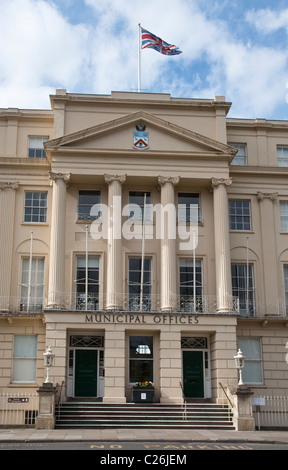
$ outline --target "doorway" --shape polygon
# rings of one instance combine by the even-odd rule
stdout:
[[[75,397],[97,397],[97,386],[98,364],[98,351],[96,350],[82,349],[84,350],[75,350]]]
[[[204,398],[204,370],[203,361],[204,363],[203,351],[183,351],[183,377],[184,393],[186,398]]]

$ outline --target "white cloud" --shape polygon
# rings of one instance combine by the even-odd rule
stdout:
[[[50,107],[48,93],[54,93],[56,87],[67,88],[68,92],[91,93],[109,93],[113,90],[131,91],[137,89],[138,33],[138,23],[169,42],[178,45],[184,53],[175,57],[166,57],[152,50],[146,50],[141,52],[142,74],[142,88],[148,91],[169,93],[173,96],[213,98],[217,94],[225,94],[227,99],[233,101],[232,114],[241,117],[270,117],[278,107],[284,106],[288,73],[286,45],[279,44],[277,48],[265,44],[253,43],[253,36],[246,33],[242,37],[234,31],[230,21],[224,19],[222,7],[215,6],[211,15],[211,0],[202,0],[200,7],[197,0],[180,0],[167,4],[167,0],[108,0],[82,0],[77,3],[67,0],[0,0],[0,34],[5,40],[5,46],[0,49],[0,107]],[[267,32],[288,26],[288,11],[258,10],[249,11],[246,15],[244,10],[241,19],[241,31],[248,27]],[[79,17],[87,23],[74,24],[80,7]],[[68,18],[73,4],[73,18]],[[221,13],[221,20],[217,15],[217,7]]]
[[[288,9],[280,11],[273,11],[269,9],[261,9],[259,10],[251,10],[247,12],[246,16],[246,20],[250,23],[255,26],[257,30],[261,32],[266,34],[274,32],[282,28],[288,29]]]
[[[83,26],[72,26],[59,13],[53,4],[42,0],[0,0],[0,27],[1,35],[5,40],[5,46],[0,48],[0,107],[30,107],[36,100],[36,96],[43,96],[37,104],[49,106],[49,96],[44,97],[44,93],[56,86],[63,87],[67,85],[72,87],[79,81],[82,67],[87,59],[85,44],[87,40],[88,32]]]

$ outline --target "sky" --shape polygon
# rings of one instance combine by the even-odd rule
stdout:
[[[225,95],[227,101],[233,103],[228,117],[288,120],[288,0],[140,0],[0,0],[0,108],[51,109],[49,95],[55,93],[56,88],[64,88],[70,93],[109,94],[113,91],[138,91],[138,24],[166,41],[179,47],[184,52],[176,56],[165,56],[151,49],[141,50],[141,88],[144,92],[157,93],[167,93],[176,98],[199,98],[212,99],[217,95]]]

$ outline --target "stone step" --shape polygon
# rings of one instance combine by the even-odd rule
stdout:
[[[186,405],[186,413],[182,405],[158,404],[109,404],[86,402],[67,402],[56,407],[56,428],[119,428],[123,427],[144,428],[163,428],[167,427],[180,428],[209,428],[234,429],[231,414],[229,407],[210,403],[190,403]]]

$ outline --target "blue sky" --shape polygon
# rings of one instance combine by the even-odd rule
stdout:
[[[53,94],[56,88],[66,88],[68,92],[106,94],[116,90],[137,91],[138,33],[138,23],[166,41],[177,45],[184,53],[170,58],[150,49],[141,52],[142,73],[141,78],[142,89],[146,92],[157,93],[170,93],[172,97],[212,98],[216,95],[225,95],[227,101],[233,102],[229,116],[244,118],[288,119],[288,6],[286,0],[238,0],[144,0],[42,0],[0,0],[0,108],[10,107],[27,108],[50,108],[49,94]]]

